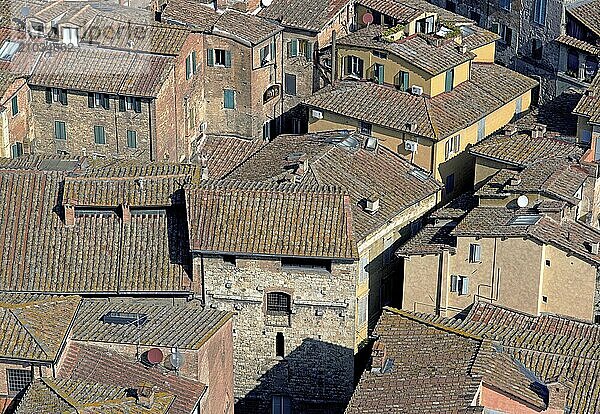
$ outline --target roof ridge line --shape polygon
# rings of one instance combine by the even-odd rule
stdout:
[[[43,377],[39,379],[52,391],[59,397],[63,399],[66,403],[72,406],[73,408],[78,409],[81,405],[81,403],[73,398],[65,392],[60,389],[58,385],[53,379],[47,377]]]
[[[49,355],[49,350],[48,350],[46,345],[40,342],[32,333],[25,323],[13,312],[13,309],[7,309],[15,318],[27,333],[39,347],[48,359]]]
[[[388,311],[410,320],[430,326],[444,331],[450,333],[465,337],[465,338],[479,341],[483,342],[484,338],[473,334],[461,329],[453,328],[442,323],[430,321],[426,319],[420,317],[411,312],[392,307],[387,306],[383,309]]]

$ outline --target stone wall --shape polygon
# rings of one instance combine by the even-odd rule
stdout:
[[[234,363],[236,411],[254,413],[270,412],[271,397],[276,394],[290,397],[294,412],[303,412],[312,408],[334,412],[342,412],[352,392],[354,356],[355,320],[355,289],[357,270],[355,263],[333,263],[331,272],[282,268],[279,258],[236,258],[234,265],[220,256],[204,256],[194,258],[194,267],[202,267],[207,306],[235,312],[234,321]],[[266,294],[274,291],[285,292],[291,296],[291,315],[272,315],[266,313]],[[276,356],[276,336],[283,333],[285,357]]]

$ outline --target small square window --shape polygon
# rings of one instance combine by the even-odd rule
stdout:
[[[546,266],[550,267],[551,265],[551,261],[549,260],[545,260],[545,262]]]
[[[372,134],[372,125],[373,124],[362,121],[360,123],[360,133],[366,135],[371,136]]]
[[[32,379],[32,371],[28,369],[7,369],[8,390],[9,394],[13,396],[17,394],[27,387],[31,383]]]
[[[225,66],[226,64],[226,51],[221,49],[215,49],[214,52],[214,59],[215,65]]]
[[[11,146],[11,152],[12,158],[17,158],[23,155],[23,145],[21,142],[17,142]]]
[[[481,245],[479,244],[470,244],[469,261],[469,263],[479,263],[481,260]]]

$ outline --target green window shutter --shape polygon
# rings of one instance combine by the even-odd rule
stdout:
[[[454,69],[451,69],[446,72],[445,85],[445,91],[447,92],[452,91],[453,87],[454,79]]]
[[[123,96],[119,96],[119,112],[125,112],[125,97]]]
[[[90,108],[94,108],[94,101],[95,103],[94,93],[89,92],[88,95],[88,107]]]
[[[197,58],[196,51],[192,51],[191,59],[192,63],[192,74],[195,74],[197,70]]]
[[[103,126],[94,126],[94,139],[96,144],[98,144],[102,145],[106,143],[105,132],[105,130]]]
[[[62,105],[67,105],[67,90],[63,89],[61,89],[60,92],[60,101]]]
[[[109,95],[107,94],[103,94],[102,97],[102,104],[103,108],[107,110],[110,109],[110,102]]]
[[[187,56],[186,59],[185,64],[186,62],[186,80],[189,80],[191,75],[191,56]]]
[[[291,48],[290,57],[297,57],[298,55],[298,39],[292,39],[291,42]]]
[[[235,109],[235,91],[230,89],[225,89],[224,92],[224,108],[227,109]]]
[[[17,115],[19,111],[18,104],[18,98],[16,95],[12,98],[11,102],[12,108],[12,116],[16,116]]]
[[[46,88],[45,95],[46,102],[47,104],[51,104],[52,102],[52,92],[51,88]]]
[[[378,65],[377,68],[377,79],[379,84],[383,84],[384,82],[384,65]]]
[[[207,65],[210,66],[214,66],[214,49],[207,49]]]
[[[358,75],[361,79],[363,78],[364,70],[364,62],[362,59],[358,59]]]
[[[130,148],[137,148],[137,132],[132,130],[128,130],[127,133],[127,146]]]
[[[20,142],[16,142],[11,148],[12,158],[17,158],[23,155],[23,144]]]
[[[65,140],[66,138],[66,126],[64,122],[62,121],[55,121],[54,129],[55,131],[55,139]]]
[[[276,44],[274,40],[272,40],[270,46],[270,50],[271,58],[274,62],[276,59]]]
[[[308,42],[306,44],[305,53],[305,57],[307,61],[312,61],[313,55],[313,50],[312,43]]]
[[[231,66],[231,52],[227,50],[226,52],[225,50],[225,66],[226,68],[230,68]]]

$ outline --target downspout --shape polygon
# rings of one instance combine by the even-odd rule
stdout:
[[[336,32],[334,29],[332,32],[332,46],[331,55],[332,63],[331,61],[332,70],[331,68],[332,74],[332,78],[331,83],[332,87],[335,87],[337,75],[337,45]]]

